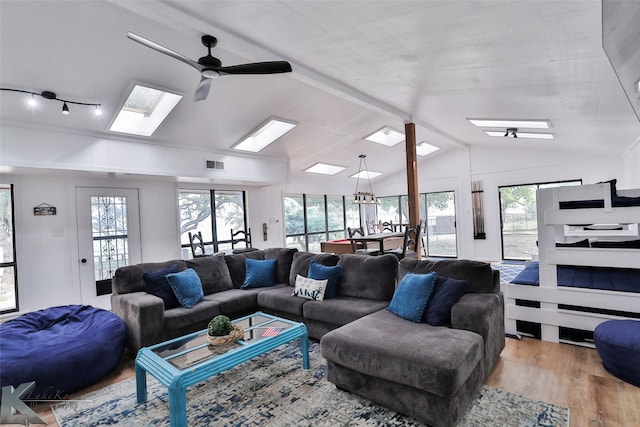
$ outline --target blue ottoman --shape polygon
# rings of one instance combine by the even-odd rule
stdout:
[[[2,387],[9,385],[16,387],[25,382],[35,381],[36,385],[30,396],[35,399],[60,399],[65,395],[94,384],[114,369],[122,358],[125,342],[125,327],[123,322],[116,314],[90,306],[78,305],[54,307],[25,314],[0,325],[0,383]]]
[[[602,323],[597,326],[594,331],[594,339],[597,350],[607,371],[618,378],[634,385],[640,387],[640,321],[632,320],[611,320]]]

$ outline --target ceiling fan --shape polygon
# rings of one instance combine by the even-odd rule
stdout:
[[[200,58],[196,62],[172,50],[138,35],[128,31],[127,37],[143,45],[179,60],[193,67],[201,72],[201,79],[195,91],[193,101],[198,101],[206,99],[210,91],[211,79],[216,78],[222,75],[245,74],[265,74],[284,73],[292,71],[291,65],[286,61],[275,61],[251,63],[229,66],[223,66],[219,59],[211,55],[211,48],[215,47],[217,43],[217,39],[209,35],[203,35],[201,39],[202,43],[208,50],[208,54]]]

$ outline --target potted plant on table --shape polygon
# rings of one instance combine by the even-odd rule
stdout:
[[[241,326],[232,324],[228,316],[218,315],[211,320],[208,325],[208,329],[207,338],[209,345],[218,345],[233,342],[241,339],[245,336]]]

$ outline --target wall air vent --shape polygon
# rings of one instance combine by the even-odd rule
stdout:
[[[207,160],[206,163],[206,167],[209,169],[224,171],[224,162],[219,161]]]

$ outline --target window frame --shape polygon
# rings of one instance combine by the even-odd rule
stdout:
[[[341,233],[342,237],[346,237],[347,219],[346,196],[342,195],[323,195],[300,193],[290,193],[284,195],[283,202],[283,209],[285,220],[287,216],[284,200],[287,198],[298,198],[302,197],[303,227],[303,232],[287,234],[285,222],[285,245],[289,248],[288,238],[298,238],[302,237],[304,240],[303,246],[304,251],[309,251],[309,247],[310,237],[321,236],[325,241],[330,240],[330,234]],[[324,230],[309,232],[307,201],[309,197],[317,198],[322,197],[324,205]],[[329,229],[329,198],[340,198],[342,202],[342,215],[343,229]]]

